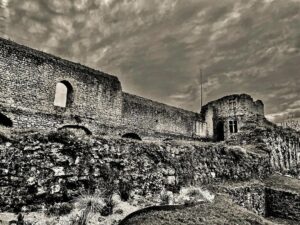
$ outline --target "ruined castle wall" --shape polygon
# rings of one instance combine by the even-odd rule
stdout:
[[[270,155],[270,162],[272,167],[275,171],[292,174],[293,175],[300,175],[300,133],[294,130],[290,129],[286,129],[275,125],[271,123],[266,120],[262,123],[259,121],[254,121],[253,119],[252,124],[248,123],[244,128],[242,133],[236,134],[229,139],[227,142],[236,145],[256,145],[258,149],[262,150],[266,152]]]
[[[121,118],[122,96],[121,85],[117,78],[59,58],[22,46],[16,44],[12,42],[0,39],[0,75],[1,79],[0,88],[0,103],[3,108],[16,108],[49,114],[56,114],[64,117],[65,116],[75,115],[86,118],[96,118],[100,120],[106,120],[117,121]],[[54,106],[54,100],[56,84],[61,81],[67,81],[72,85],[74,99],[71,104],[64,108]]]
[[[49,114],[41,112],[33,112],[29,110],[24,110],[6,107],[0,107],[0,112],[5,115],[13,121],[14,131],[22,131],[26,132],[31,131],[50,130],[54,131],[60,129],[69,129],[70,126],[76,128],[82,132],[83,132],[83,128],[88,131],[95,135],[104,135],[117,136],[119,133],[119,129],[115,125],[115,123],[107,121],[96,120],[92,118],[80,117],[76,115],[65,115]],[[1,130],[6,128],[1,126]],[[9,127],[5,129],[12,130]]]
[[[215,109],[216,115],[216,116],[222,118],[238,116],[245,116],[260,115],[264,115],[263,104],[260,100],[254,102],[252,97],[248,95],[244,94],[240,94],[242,95],[235,95],[227,96],[212,102],[211,102],[207,104],[211,106]],[[207,106],[202,107],[205,109],[206,107]]]
[[[243,94],[239,95],[233,95],[224,97],[215,101],[213,101],[204,106],[201,111],[202,116],[208,124],[206,134],[207,132],[207,136],[211,138],[216,135],[217,131],[217,125],[221,122],[224,129],[224,138],[227,139],[232,135],[229,131],[229,121],[238,121],[238,132],[245,126],[245,122],[250,118],[257,117],[264,117],[264,106],[261,100],[253,101],[253,99],[250,95]]]
[[[124,93],[123,96],[123,124],[127,125],[131,127],[137,127],[141,129],[148,130],[161,133],[178,134],[189,136],[193,136],[195,133],[196,125],[196,121],[200,121],[200,115],[196,113],[173,107],[147,99],[130,94]]]
[[[158,193],[164,188],[177,192],[182,186],[198,185],[229,180],[239,181],[265,177],[270,171],[267,155],[252,154],[241,149],[227,147],[223,145],[184,143],[179,144],[173,143],[147,143],[116,139],[90,138],[79,141],[63,133],[51,133],[47,135],[35,134],[0,143],[0,180],[1,184],[0,209],[4,210],[19,209],[26,205],[30,211],[55,202],[68,201],[81,193],[93,192],[96,188],[107,188],[111,181],[117,189],[119,183],[127,184],[129,192],[141,195],[146,195]]]

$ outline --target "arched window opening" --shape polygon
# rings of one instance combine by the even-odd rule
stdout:
[[[58,83],[57,82],[56,88],[54,104],[54,106],[56,106],[64,108],[70,106],[73,101],[73,89],[71,84],[67,81],[62,81]]]
[[[0,125],[7,127],[11,127],[13,126],[13,122],[10,120],[12,119],[10,119],[6,116],[4,114],[0,113]]]
[[[224,123],[221,121],[220,121],[217,123],[215,137],[216,141],[224,141]]]
[[[230,133],[237,133],[238,131],[238,125],[236,120],[234,121],[229,121],[229,129]]]
[[[137,140],[142,140],[140,136],[135,133],[127,133],[123,135],[122,134],[122,138],[125,138]]]

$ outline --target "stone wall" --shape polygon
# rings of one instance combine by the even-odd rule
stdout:
[[[36,131],[43,132],[52,130],[53,131],[69,127],[79,127],[89,130],[92,134],[96,135],[100,135],[121,136],[120,133],[125,132],[123,128],[118,126],[115,121],[108,121],[104,119],[96,119],[85,117],[81,117],[75,114],[62,115],[52,114],[40,112],[33,112],[29,110],[24,110],[0,106],[0,113],[1,113],[11,119],[13,123],[13,128],[5,128],[10,132],[21,131],[25,132],[30,131]],[[5,129],[2,126],[1,129]]]
[[[228,138],[227,143],[232,145],[251,146],[255,145],[258,150],[261,150],[269,154],[270,158],[270,163],[273,170],[283,173],[288,173],[288,174],[300,177],[300,133],[292,129],[286,129],[278,126],[266,120],[256,120],[253,118],[248,121],[246,121],[247,125],[243,127],[242,132],[234,135],[229,139]]]
[[[256,183],[252,183],[240,184],[238,183],[234,185],[229,185],[231,186],[223,188],[224,192],[230,195],[231,199],[237,204],[249,210],[254,212],[259,215],[265,216],[266,214],[266,203],[265,199],[266,197],[264,184],[258,182]]]
[[[239,94],[241,95],[235,94],[237,95],[232,95],[223,97],[217,100],[211,102],[204,106],[203,107],[203,112],[205,111],[207,107],[212,106],[215,110],[216,116],[221,117],[219,118],[225,117],[229,117],[239,115],[251,116],[252,115],[264,115],[264,106],[261,100],[254,101],[252,97],[246,94]]]
[[[278,217],[281,218],[288,219],[296,221],[300,221],[300,197],[299,193],[285,190],[280,190],[276,189],[266,188],[266,216]]]
[[[130,128],[130,127],[134,130],[147,130],[147,132],[156,132],[168,134],[178,134],[191,137],[196,135],[195,130],[196,125],[196,121],[200,121],[200,114],[180,109],[160,103],[154,101],[130,94],[124,93],[123,96],[123,124]]]
[[[0,75],[1,79],[0,88],[0,103],[3,108],[30,110],[33,114],[37,112],[49,114],[55,114],[62,117],[72,115],[100,120],[120,122],[122,103],[122,95],[121,84],[117,78],[89,68],[28,48],[0,38]],[[73,102],[65,108],[55,107],[54,102],[56,84],[62,81],[66,81],[70,83],[72,87]],[[13,121],[16,125],[21,124],[26,121]]]
[[[80,141],[66,133],[60,132],[46,135],[36,134],[18,138],[10,138],[13,140],[3,142],[0,146],[0,189],[1,193],[0,202],[0,210],[20,209],[25,206],[32,210],[57,202],[70,200],[82,192],[93,191],[97,188],[106,188],[111,184],[116,187],[121,184],[126,184],[128,190],[141,195],[147,195],[160,192],[163,187],[173,191],[178,191],[181,186],[198,185],[229,180],[234,180],[238,181],[264,177],[270,173],[269,161],[267,156],[244,151],[243,149],[227,147],[221,144],[197,144],[188,142],[180,143],[147,143],[117,139],[108,139],[88,137]]]
[[[264,106],[261,100],[254,101],[252,97],[246,94],[242,94],[240,95],[232,95],[223,97],[215,101],[213,101],[202,107],[201,112],[203,119],[206,123],[206,136],[208,137],[217,139],[218,127],[218,123],[222,123],[220,127],[223,127],[224,139],[228,139],[232,135],[229,131],[229,121],[234,121],[235,119],[238,123],[238,132],[240,132],[242,127],[246,125],[245,123],[249,117],[257,116],[260,117],[264,117]]]
[[[196,123],[200,121],[199,114],[187,111],[128,94],[122,93],[122,89],[118,78],[54,56],[32,49],[17,44],[8,40],[0,39],[0,75],[1,79],[0,88],[0,112],[11,119],[15,128],[20,129],[34,128],[38,129],[58,128],[62,126],[71,124],[74,125],[78,124],[78,120],[74,122],[71,118],[79,118],[87,128],[99,133],[104,132],[114,133],[120,135],[125,132],[134,132],[141,133],[145,136],[151,136],[155,137],[162,136],[166,137],[175,135],[183,137],[194,137]],[[65,82],[73,96],[69,100],[66,108],[54,106],[54,101],[56,93],[56,85],[60,82]],[[99,128],[99,124],[116,128],[105,131]],[[94,124],[90,122],[94,120]]]
[[[281,218],[294,221],[300,221],[300,180],[291,177],[281,176],[277,174],[269,177],[263,181],[259,181],[255,180],[251,181],[234,183],[235,184],[229,183],[223,184],[219,186],[215,186],[214,189],[216,189],[220,192],[229,194],[229,195],[234,202],[243,207],[265,217]]]

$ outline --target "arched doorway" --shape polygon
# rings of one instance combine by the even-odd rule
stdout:
[[[137,140],[142,140],[140,136],[138,134],[134,133],[127,133],[123,135],[122,134],[122,138],[127,138]]]
[[[224,141],[224,123],[221,121],[219,121],[216,126],[215,133],[215,140],[218,141]]]
[[[55,106],[63,107],[63,108],[67,107],[71,105],[73,101],[73,88],[71,84],[67,81],[64,80],[57,83],[56,86],[55,96],[54,103]]]
[[[0,113],[0,125],[3,126],[7,127],[11,127],[13,126],[13,122],[10,120],[12,119],[10,119],[6,116],[4,114]]]

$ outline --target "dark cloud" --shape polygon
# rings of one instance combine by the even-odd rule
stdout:
[[[151,0],[50,0],[0,0],[0,27],[1,35],[26,45],[117,75],[122,82],[123,90],[198,112],[200,104],[200,93],[199,68],[203,68],[205,101],[209,101],[227,94],[245,92],[263,100],[270,118],[280,120],[291,115],[299,115],[300,109],[299,99],[300,43],[300,6],[298,0],[214,0]]]

